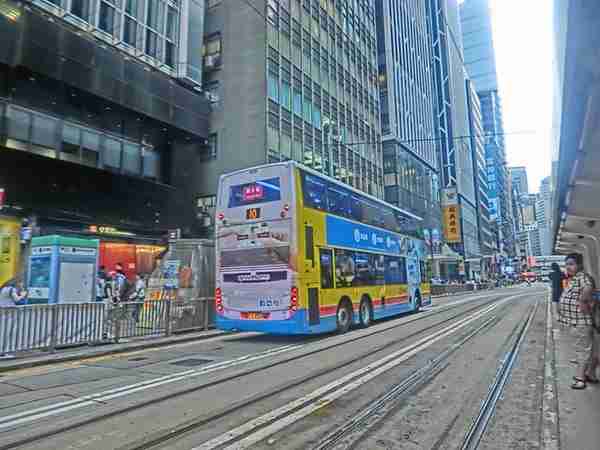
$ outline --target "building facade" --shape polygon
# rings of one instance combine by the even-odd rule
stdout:
[[[551,181],[551,177],[545,177],[540,184],[540,188],[536,203],[536,220],[540,236],[541,255],[552,255],[552,247],[551,236],[552,224],[551,220],[552,216],[552,201],[553,195]]]
[[[466,261],[470,259],[477,260],[481,255],[479,240],[477,204],[471,145],[469,134],[469,118],[466,87],[467,78],[463,61],[462,39],[458,3],[446,0],[430,0],[430,10],[435,68],[437,126],[440,145],[442,186],[446,189],[456,189],[459,202],[459,212],[462,229],[460,242],[452,244],[453,249],[463,256]]]
[[[485,140],[483,128],[481,110],[479,100],[472,81],[467,79],[466,86],[468,99],[469,113],[469,132],[471,144],[473,166],[474,180],[476,191],[477,215],[479,235],[479,243],[482,256],[487,256],[487,264],[490,265],[491,260],[489,257],[493,255],[496,249],[494,235],[491,226],[489,212],[489,204],[487,176],[485,157]]]
[[[527,175],[526,168],[521,166],[509,167],[509,172],[511,179],[513,190],[517,191],[521,195],[525,195],[529,194],[528,180]]]
[[[424,218],[424,226],[435,236],[441,236],[441,214],[439,192],[439,157],[435,121],[435,95],[433,73],[433,52],[429,29],[429,19],[427,4],[419,0],[404,1],[394,0],[376,1],[379,86],[383,140],[383,152],[385,200]]]
[[[211,98],[212,106],[209,141],[213,150],[199,173],[204,199],[208,204],[213,204],[219,174],[254,165],[289,159],[294,159],[363,191],[381,198],[384,194],[380,115],[377,81],[377,50],[374,1],[353,2],[302,0],[265,0],[252,2],[224,1],[211,1],[206,14],[204,48],[204,85]]]
[[[488,194],[490,202],[490,217],[494,225],[498,247],[504,258],[514,256],[515,245],[511,209],[508,175],[506,167],[506,161],[502,106],[498,90],[498,86],[492,32],[491,14],[488,0],[465,0],[460,6],[460,12],[465,65],[470,78],[473,82],[480,100],[485,136],[485,150],[488,184]]]
[[[202,34],[203,2],[185,0],[174,4],[157,0],[116,3],[103,2],[34,0],[25,4],[6,1],[0,14],[1,49],[0,54],[0,185],[5,191],[4,217],[25,221],[27,233],[17,238],[26,242],[31,234],[61,233],[97,237],[109,243],[159,244],[170,227],[180,227],[185,235],[195,235],[199,229],[194,207],[197,190],[191,170],[193,159],[205,152],[208,133],[208,104],[203,95],[195,90],[201,83],[200,59],[196,58],[195,32]]]

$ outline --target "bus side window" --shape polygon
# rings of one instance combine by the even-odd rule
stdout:
[[[333,270],[332,251],[328,249],[320,249],[319,252],[320,261],[321,277],[321,288],[326,289],[333,288]]]
[[[311,262],[314,268],[314,242],[313,227],[305,224],[305,259]]]

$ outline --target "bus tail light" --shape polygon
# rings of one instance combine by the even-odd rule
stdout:
[[[224,214],[225,213],[220,212],[219,214],[218,212],[217,218],[222,221],[223,221],[225,217]]]
[[[298,290],[295,286],[291,288],[290,299],[290,305],[289,309],[294,312],[297,311],[298,307]]]
[[[221,313],[224,311],[221,288],[216,288],[215,291],[215,305],[217,312]]]

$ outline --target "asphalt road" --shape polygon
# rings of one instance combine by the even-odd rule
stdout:
[[[440,299],[423,312],[375,323],[367,329],[357,329],[343,335],[328,335],[312,338],[236,334],[143,351],[2,374],[0,378],[0,448],[55,449],[241,449],[245,448],[296,449],[356,448],[361,449],[461,449],[502,364],[514,353],[514,364],[507,369],[507,376],[474,447],[490,449],[534,448],[538,446],[542,388],[546,287],[525,288],[508,288]]]

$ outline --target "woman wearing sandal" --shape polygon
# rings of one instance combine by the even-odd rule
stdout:
[[[592,344],[593,336],[593,331],[591,318],[594,284],[593,278],[584,272],[582,256],[574,253],[566,256],[566,269],[570,279],[568,286],[561,295],[559,306],[559,322],[569,327],[569,332],[576,338],[576,356],[578,365],[577,374],[573,377],[574,381],[571,387],[578,390],[587,388],[587,383],[598,383],[595,373],[597,361],[591,354],[589,349]]]

